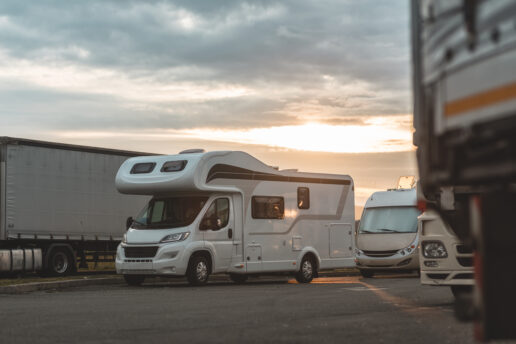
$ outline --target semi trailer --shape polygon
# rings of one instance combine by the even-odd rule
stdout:
[[[479,340],[516,338],[514,322],[516,318],[516,271],[513,267],[516,257],[516,227],[512,218],[516,207],[516,28],[514,20],[516,16],[516,2],[509,0],[413,0],[412,4],[412,45],[415,143],[417,154],[421,187],[431,206],[445,222],[445,226],[452,229],[467,252],[473,250],[476,285],[474,298],[475,302],[476,333]]]
[[[98,260],[102,257],[114,256],[116,249],[126,230],[126,218],[140,209],[149,199],[145,196],[122,195],[115,189],[115,176],[119,168],[126,159],[143,153],[7,137],[0,137],[0,272],[11,273],[39,271],[55,275],[64,275],[74,272],[79,261],[83,267],[91,259]]]

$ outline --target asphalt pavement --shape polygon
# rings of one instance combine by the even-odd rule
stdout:
[[[320,278],[309,284],[301,285],[282,277],[265,281],[253,280],[243,285],[237,285],[220,279],[203,287],[191,287],[181,280],[151,281],[140,287],[130,287],[118,284],[79,287],[70,289],[41,291],[18,295],[0,295],[0,342],[7,343],[264,343],[473,343],[472,325],[458,322],[453,315],[453,296],[448,288],[421,286],[418,278],[396,275],[366,279],[357,276]]]

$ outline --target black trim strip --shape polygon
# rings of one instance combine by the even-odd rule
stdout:
[[[339,179],[303,177],[286,176],[269,173],[258,172],[226,164],[215,164],[210,170],[207,175],[206,184],[215,179],[235,179],[252,180],[275,181],[280,181],[302,183],[331,184],[340,185],[350,185],[351,181],[349,180]]]

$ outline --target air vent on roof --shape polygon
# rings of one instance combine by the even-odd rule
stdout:
[[[203,149],[186,149],[188,150],[184,150],[179,153],[180,154],[188,154],[199,153],[203,153],[206,151]]]

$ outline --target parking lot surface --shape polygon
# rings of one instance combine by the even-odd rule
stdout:
[[[420,286],[418,278],[399,275],[392,275],[365,279],[361,277],[327,277],[316,279],[313,283],[301,285],[282,277],[265,281],[253,280],[243,285],[237,285],[223,280],[200,287],[190,287],[183,281],[150,281],[139,288],[122,285],[91,286],[60,291],[37,292],[19,295],[0,295],[0,337],[2,343],[219,343],[235,342],[256,343],[272,342],[280,343],[473,343],[472,326],[455,320],[453,312],[453,296],[448,288]]]

